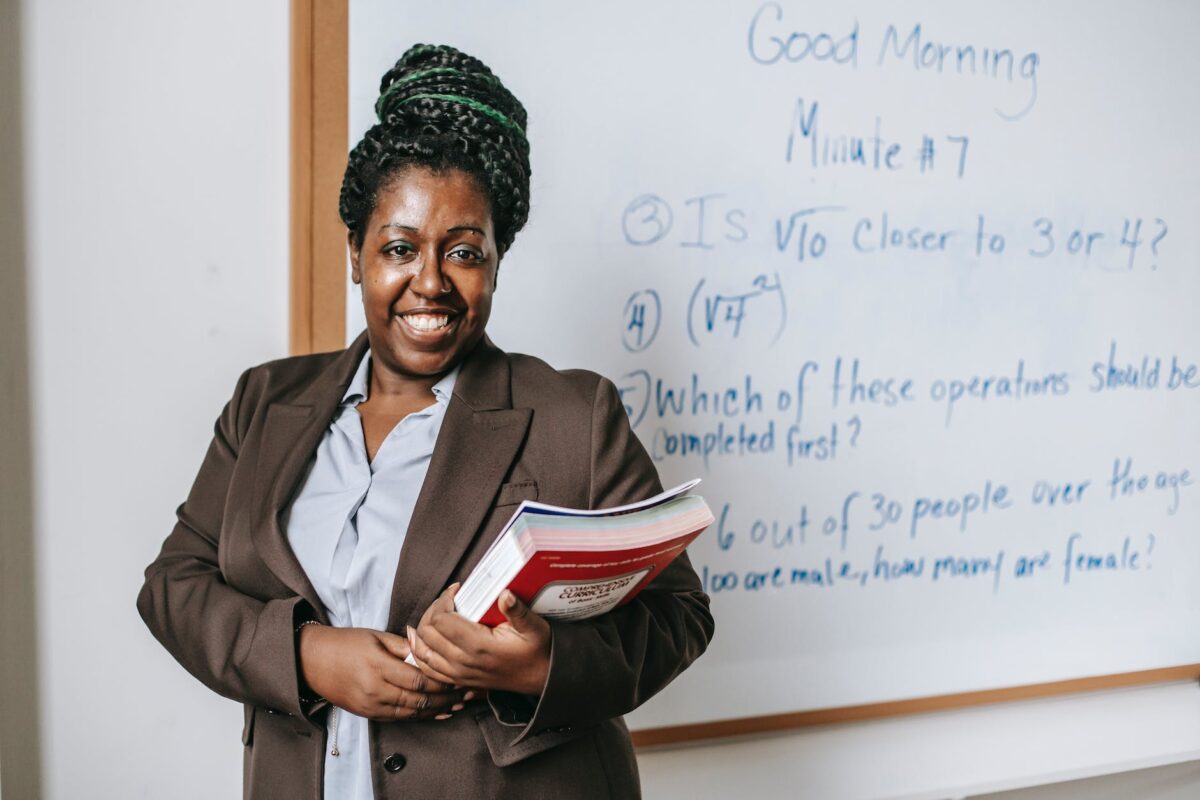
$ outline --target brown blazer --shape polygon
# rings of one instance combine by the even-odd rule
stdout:
[[[368,344],[364,333],[346,351],[284,359],[247,370],[215,426],[215,435],[177,523],[148,569],[137,607],[150,630],[187,670],[216,692],[245,704],[244,785],[247,799],[321,797],[327,706],[301,708],[294,631],[300,620],[324,617],[318,598],[287,542],[280,520]],[[714,630],[707,599],[685,554],[628,605],[591,621],[553,624],[551,668],[541,699],[498,693],[443,722],[370,723],[376,798],[631,798],[639,796],[636,762],[622,716],[655,694],[703,652]],[[485,338],[463,363],[401,553],[387,629],[402,635],[446,586],[467,576],[515,507],[524,498],[583,508],[607,507],[646,498],[662,488],[651,461],[632,432],[615,386],[592,372],[554,370],[536,358],[501,352]]]

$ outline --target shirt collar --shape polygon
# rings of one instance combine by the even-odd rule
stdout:
[[[461,365],[461,363],[451,370],[431,388],[438,403],[444,407],[448,404],[454,388]]]
[[[369,372],[371,349],[367,348],[341,400],[342,405],[355,406],[366,400],[369,395]],[[432,388],[437,403],[443,406],[447,405],[452,394],[461,365],[456,366],[440,379]]]

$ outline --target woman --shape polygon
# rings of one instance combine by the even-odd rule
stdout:
[[[626,798],[639,795],[636,764],[622,716],[659,690],[703,651],[714,629],[707,599],[684,555],[630,603],[596,619],[566,624],[541,619],[509,594],[501,599],[508,622],[490,630],[453,614],[453,595],[521,500],[534,499],[567,506],[601,508],[642,499],[662,489],[651,462],[632,433],[614,385],[591,372],[554,370],[537,359],[499,351],[485,336],[499,263],[528,216],[529,168],[525,110],[483,63],[450,48],[417,45],[383,77],[376,124],[350,154],[341,199],[355,282],[361,286],[367,329],[346,351],[269,362],[244,373],[215,427],[215,437],[172,534],[148,570],[137,606],[152,631],[185,668],[216,691],[245,704],[245,792],[249,798],[519,797]]]

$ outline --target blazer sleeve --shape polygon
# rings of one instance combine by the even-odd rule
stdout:
[[[552,636],[550,668],[547,681],[530,720],[515,742],[540,732],[596,723],[628,713],[658,692],[704,652],[715,628],[708,601],[685,551],[629,603],[597,618],[572,622],[551,621]],[[653,463],[631,428],[615,385],[601,378],[594,400],[591,431],[591,508],[604,508],[632,502],[660,493],[662,487]]]
[[[234,393],[215,424],[213,438],[186,501],[177,509],[177,522],[156,559],[146,568],[144,584],[137,599],[138,611],[153,634],[186,670],[219,694],[243,702],[302,716],[295,644],[295,626],[313,615],[312,608],[300,597],[263,601],[245,594],[227,584],[219,567],[218,544],[229,489],[238,455],[241,432],[253,413],[253,403],[246,400],[252,371],[242,374]]]

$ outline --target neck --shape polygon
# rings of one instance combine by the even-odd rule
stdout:
[[[433,397],[433,386],[445,376],[443,374],[427,376],[402,374],[390,371],[386,366],[382,366],[372,351],[369,375],[370,399],[374,400],[403,402],[413,400],[427,400]]]

